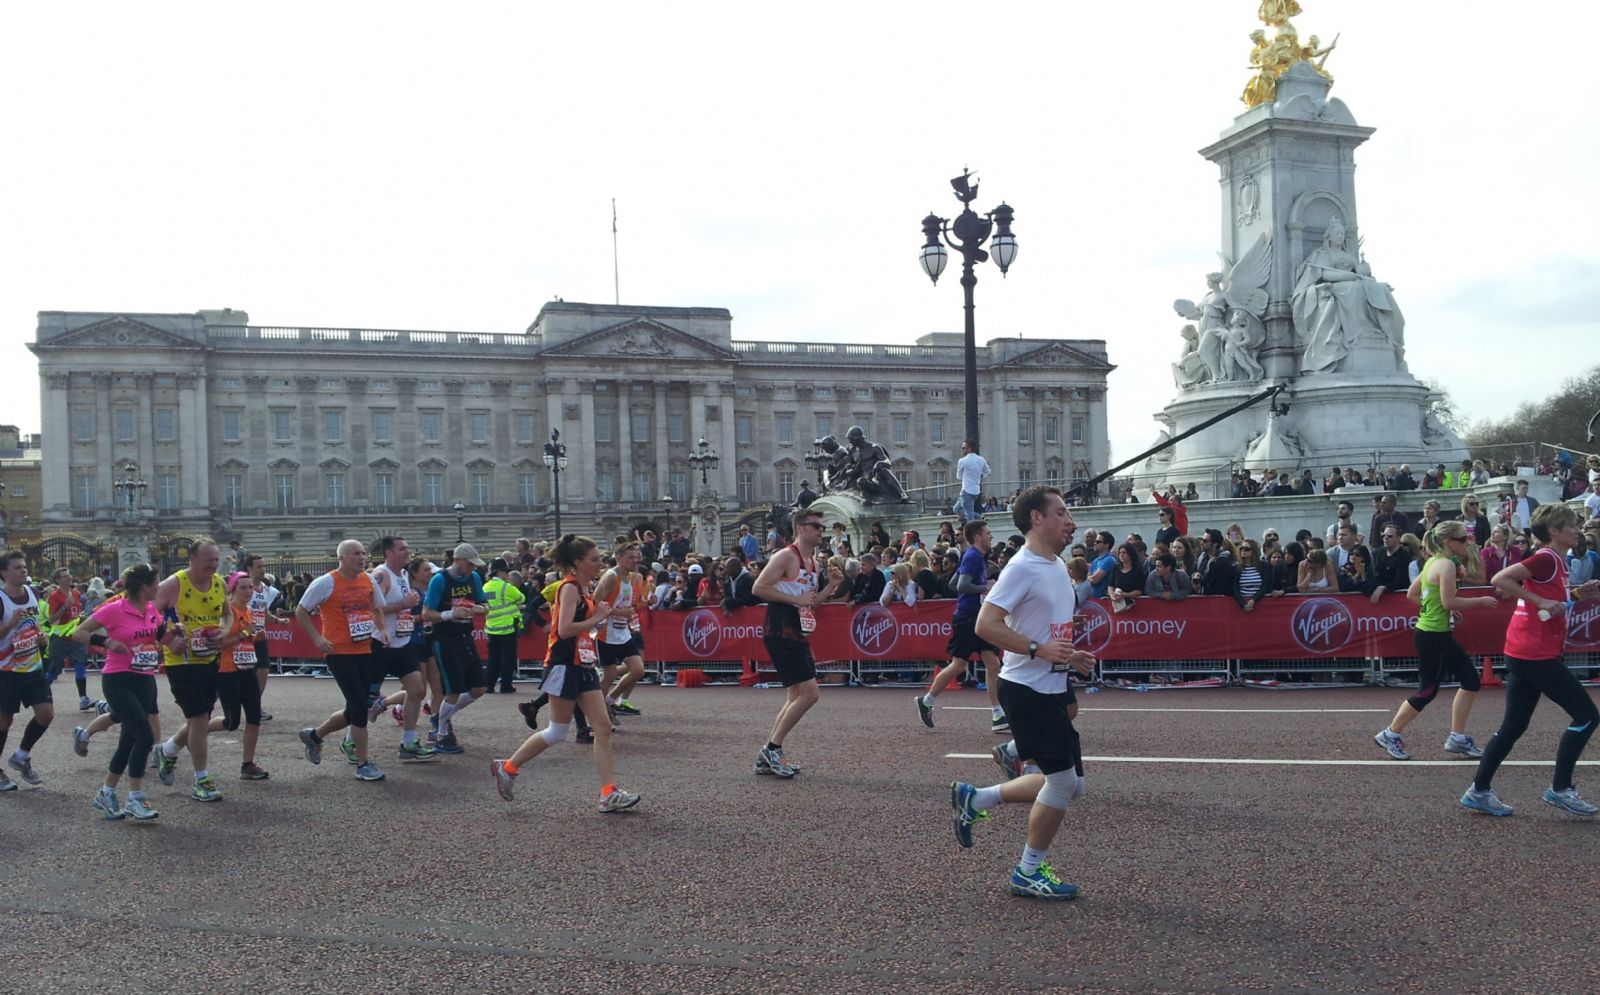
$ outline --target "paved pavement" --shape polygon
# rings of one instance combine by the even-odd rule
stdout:
[[[391,760],[399,730],[385,717],[373,736],[389,780],[362,784],[333,749],[316,769],[304,761],[294,731],[337,706],[332,680],[274,679],[261,758],[271,781],[237,782],[237,736],[215,736],[212,765],[226,800],[206,806],[156,786],[157,824],[103,823],[88,805],[113,740],[99,736],[87,761],[71,755],[67,710],[35,753],[47,784],[0,796],[0,836],[11,864],[0,906],[7,928],[7,991],[495,992],[668,991],[942,992],[992,989],[1117,992],[1592,992],[1600,988],[1596,891],[1600,825],[1571,819],[1538,801],[1549,766],[1505,767],[1496,786],[1518,815],[1496,821],[1457,809],[1471,764],[1188,764],[1192,760],[1384,760],[1370,738],[1405,692],[1388,690],[1104,692],[1084,699],[1081,732],[1090,761],[1088,797],[1071,808],[1051,862],[1085,891],[1079,901],[1049,905],[1007,895],[1002,885],[1021,848],[1026,810],[1007,807],[978,827],[975,850],[953,844],[946,790],[951,779],[994,781],[984,695],[970,690],[943,695],[934,731],[919,725],[909,689],[831,689],[786,746],[805,771],[790,783],[749,773],[782,692],[749,688],[642,689],[618,736],[619,782],[645,795],[633,813],[598,816],[588,748],[567,743],[526,767],[513,805],[495,795],[487,768],[526,732],[505,696],[479,701],[458,724],[466,754],[412,767]],[[1564,721],[1546,702],[1512,759],[1548,762]],[[1420,718],[1407,742],[1419,760],[1445,760],[1443,702]],[[1484,692],[1470,729],[1484,741],[1499,719],[1503,692]],[[1583,766],[1577,783],[1600,797],[1600,767]]]

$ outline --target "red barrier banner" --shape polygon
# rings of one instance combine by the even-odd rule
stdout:
[[[323,655],[297,622],[270,620],[266,628],[271,658],[276,659],[320,659]],[[521,661],[543,661],[548,640],[543,629],[535,627],[521,634],[518,640],[518,656]],[[483,628],[483,620],[475,620],[474,639],[480,658],[487,660],[488,638]]]
[[[1106,660],[1284,659],[1415,656],[1412,631],[1417,621],[1417,607],[1397,592],[1383,596],[1375,606],[1363,595],[1294,595],[1264,599],[1248,614],[1230,597],[1192,597],[1176,603],[1139,598],[1129,610],[1116,614],[1104,599],[1080,606],[1083,628],[1077,637],[1080,646]],[[912,606],[826,604],[817,610],[818,626],[809,640],[816,660],[943,660],[955,603],[941,599]],[[651,612],[644,615],[645,659],[650,662],[692,663],[696,661],[768,660],[762,640],[764,607],[728,611],[705,607],[686,612]],[[1495,607],[1455,612],[1455,638],[1470,655],[1500,654],[1514,602],[1501,602]],[[1568,651],[1600,651],[1600,599],[1577,604],[1569,619]],[[1467,596],[1484,596],[1489,589],[1463,591]]]

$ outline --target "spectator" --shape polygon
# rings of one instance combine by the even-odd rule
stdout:
[[[1182,500],[1186,504],[1199,500],[1199,495],[1195,483],[1191,482],[1187,484]]]
[[[1299,564],[1305,557],[1305,548],[1299,542],[1291,542],[1285,546],[1269,560],[1271,585],[1276,594],[1297,593]]]
[[[1301,562],[1298,572],[1297,589],[1301,594],[1320,593],[1328,593],[1339,590],[1337,572],[1324,550],[1314,549],[1307,552],[1306,558]]]
[[[1263,559],[1269,558],[1272,552],[1280,547],[1280,539],[1279,534],[1276,529],[1268,528],[1263,534],[1260,545]]]
[[[1591,477],[1589,492],[1583,497],[1583,505],[1586,519],[1600,518],[1600,475]]]
[[[1399,468],[1397,476],[1390,483],[1390,488],[1397,491],[1405,491],[1417,489],[1417,484],[1414,478],[1409,464],[1402,464]]]
[[[1491,477],[1490,473],[1484,461],[1480,459],[1473,462],[1470,478],[1470,486],[1474,488],[1487,486]]]
[[[744,562],[754,562],[760,557],[760,541],[753,535],[749,526],[741,524],[739,527],[737,543]]]
[[[1434,471],[1430,469],[1426,471],[1420,485],[1420,490],[1435,490],[1441,488],[1441,481]]]
[[[953,587],[955,580],[955,575],[961,559],[961,553],[953,549],[947,551],[942,558],[937,574],[941,592],[940,597],[953,598],[958,596]]]
[[[723,604],[724,611],[731,611],[737,608],[759,605],[762,601],[753,594],[753,586],[756,574],[752,567],[758,565],[748,561],[741,561],[736,558],[730,558],[727,565],[727,571],[731,578],[727,584],[728,592]]]
[[[1097,598],[1106,598],[1112,575],[1117,567],[1116,558],[1112,552],[1115,541],[1111,533],[1102,531],[1094,534],[1093,543],[1093,552],[1095,557],[1091,563],[1091,571],[1089,578],[1093,591],[1093,596]]]
[[[1338,501],[1336,521],[1327,528],[1325,536],[1325,543],[1331,545],[1336,542],[1341,526],[1351,522],[1354,511],[1354,504],[1349,499]]]
[[[1175,526],[1172,511],[1167,507],[1162,507],[1157,511],[1160,524],[1155,536],[1157,542],[1170,544],[1181,535],[1180,530]]]
[[[878,568],[878,558],[869,552],[860,557],[859,571],[856,575],[850,594],[850,601],[854,604],[865,604],[879,600],[886,586],[886,579]]]
[[[1210,596],[1234,596],[1236,591],[1237,570],[1232,548],[1221,532],[1215,529],[1206,529],[1201,538],[1205,561],[1202,566],[1201,593]]]
[[[918,600],[931,600],[944,597],[944,589],[938,575],[931,567],[931,560],[927,551],[918,549],[913,551],[906,561],[912,570],[913,582],[917,588]]]
[[[1531,526],[1532,513],[1539,505],[1538,501],[1528,496],[1529,488],[1529,482],[1523,478],[1515,483],[1515,495],[1512,500],[1510,511],[1510,523],[1514,531],[1526,532]]]
[[[953,524],[947,520],[940,523],[936,545],[942,545],[948,548],[956,546],[958,543]]]
[[[1425,561],[1424,548],[1420,539],[1409,531],[1400,535],[1400,542],[1411,556],[1407,567],[1408,579],[1408,585],[1416,580],[1420,572],[1420,566]]]
[[[1237,549],[1240,544],[1244,542],[1246,537],[1241,524],[1237,522],[1229,524],[1224,534],[1230,545],[1233,549]]]
[[[1394,495],[1386,493],[1378,498],[1378,509],[1372,517],[1367,535],[1371,538],[1382,536],[1385,528],[1394,523],[1402,534],[1410,528],[1409,519],[1403,513],[1396,510],[1396,500]]]
[[[911,568],[908,563],[900,563],[895,565],[889,579],[885,584],[878,599],[880,604],[886,607],[897,601],[902,602],[909,606],[915,605],[917,600],[917,587],[913,580]]]
[[[1093,598],[1092,587],[1089,582],[1089,563],[1083,556],[1073,556],[1067,563],[1067,571],[1073,586],[1077,605],[1081,606]]]
[[[1569,573],[1568,584],[1575,588],[1600,575],[1600,555],[1588,543],[1586,536],[1580,534],[1567,557]]]
[[[1132,543],[1124,543],[1116,549],[1116,567],[1111,576],[1109,593],[1112,598],[1133,601],[1144,594],[1148,573],[1137,546]]]
[[[977,502],[982,489],[982,481],[991,475],[991,469],[986,460],[978,453],[972,440],[968,439],[962,442],[962,456],[957,460],[956,473],[961,485],[961,494],[957,507],[957,512],[963,523],[977,517]]]
[[[1475,545],[1481,545],[1486,542],[1490,533],[1490,524],[1488,518],[1482,513],[1481,500],[1475,493],[1468,492],[1461,499],[1459,520],[1464,524],[1468,532],[1468,538]]]
[[[1300,495],[1307,496],[1315,495],[1318,491],[1317,483],[1314,477],[1313,471],[1307,469],[1303,473],[1301,478],[1296,487],[1296,493]]]
[[[801,509],[808,508],[818,497],[815,491],[810,487],[809,480],[803,480],[799,491],[796,497],[796,507]]]
[[[1440,510],[1440,501],[1430,498],[1424,505],[1422,517],[1412,526],[1411,531],[1420,538],[1424,537],[1426,533],[1441,521],[1439,516]]]
[[[1384,527],[1382,534],[1382,547],[1376,554],[1372,565],[1375,584],[1371,599],[1375,605],[1383,593],[1394,591],[1402,591],[1408,589],[1411,581],[1410,566],[1412,559],[1411,551],[1401,542],[1402,530],[1397,524],[1392,523]]]
[[[1174,492],[1164,496],[1152,489],[1152,498],[1163,510],[1170,513],[1170,523],[1177,531],[1177,535],[1187,534],[1189,522],[1187,509],[1185,504],[1188,499],[1179,500]]]
[[[1195,573],[1196,562],[1197,544],[1195,540],[1187,536],[1181,536],[1171,544],[1170,551],[1178,563],[1178,568],[1193,578]]]
[[[1345,567],[1339,571],[1339,590],[1343,593],[1358,593],[1371,595],[1376,586],[1376,581],[1369,569],[1369,554],[1364,547],[1358,547],[1350,551]]]
[[[1261,597],[1269,593],[1268,580],[1261,566],[1259,545],[1252,539],[1246,539],[1239,547],[1239,554],[1234,583],[1234,596],[1243,611],[1252,612]]]
[[[1149,574],[1144,594],[1152,599],[1172,601],[1183,600],[1191,593],[1192,587],[1189,575],[1178,568],[1176,558],[1168,552],[1152,557],[1153,568]]]
[[[1337,545],[1327,550],[1330,560],[1337,570],[1343,570],[1352,554],[1359,549],[1370,564],[1371,554],[1360,542],[1360,536],[1355,525],[1351,523],[1346,523],[1340,526],[1339,540]]]

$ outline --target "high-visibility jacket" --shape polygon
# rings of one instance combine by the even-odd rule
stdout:
[[[485,631],[490,635],[509,635],[517,631],[522,619],[521,605],[526,601],[526,597],[518,587],[507,580],[494,577],[482,585],[487,604]]]

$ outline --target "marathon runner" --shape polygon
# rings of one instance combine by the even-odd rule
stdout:
[[[439,711],[437,752],[451,754],[464,753],[454,734],[453,721],[457,714],[486,693],[485,668],[478,654],[473,632],[473,617],[486,615],[487,609],[481,578],[474,568],[482,569],[485,563],[471,544],[462,543],[453,550],[451,566],[431,577],[423,605],[423,619],[433,625],[434,650],[446,699]]]
[[[247,554],[244,559],[246,572],[250,575],[254,590],[249,607],[255,630],[261,634],[255,643],[256,664],[255,673],[263,700],[271,669],[270,642],[267,636],[267,624],[272,621],[287,622],[290,618],[279,610],[282,603],[282,593],[268,581],[264,557],[257,554]],[[270,721],[273,716],[263,708],[261,712],[261,721]]]
[[[260,701],[261,688],[254,672],[258,665],[256,646],[264,633],[256,627],[250,605],[254,592],[254,585],[248,573],[239,572],[229,577],[227,583],[231,624],[221,642],[218,663],[217,690],[223,714],[212,719],[209,731],[236,731],[244,723],[240,776],[241,780],[265,780],[270,775],[256,763],[256,751],[260,733],[261,714]]]
[[[337,546],[338,568],[311,581],[295,610],[298,622],[325,656],[327,666],[344,698],[345,708],[314,728],[303,728],[299,734],[308,761],[315,765],[321,763],[321,746],[326,736],[350,725],[357,762],[356,777],[363,781],[381,781],[386,775],[368,757],[368,676],[377,621],[382,611],[372,579],[363,570],[367,554],[361,541],[347,538]],[[320,609],[317,621],[309,612]]]
[[[646,603],[645,583],[638,570],[642,555],[639,543],[628,540],[615,549],[615,567],[602,574],[594,593],[594,600],[614,605],[610,618],[600,632],[599,656],[603,671],[602,685],[610,689],[607,695],[608,710],[613,714],[640,715],[641,711],[628,700],[630,692],[644,674],[643,639],[638,612]]]
[[[984,666],[986,688],[991,704],[991,730],[998,734],[1010,729],[998,699],[1000,669],[995,647],[978,637],[974,629],[984,594],[989,588],[987,577],[987,556],[992,546],[992,533],[982,518],[969,521],[963,526],[963,535],[967,544],[954,577],[957,600],[951,624],[951,636],[947,646],[951,661],[934,676],[928,692],[916,699],[920,717],[925,726],[933,727],[934,699],[953,681],[965,673],[972,655],[978,654]]]
[[[224,583],[216,574],[221,555],[216,542],[205,538],[191,546],[188,566],[160,582],[154,606],[171,623],[176,623],[180,638],[165,644],[164,654],[169,687],[185,718],[185,724],[154,751],[158,778],[164,786],[173,784],[176,759],[181,748],[189,747],[194,766],[193,800],[212,803],[223,798],[207,768],[209,726],[216,701],[219,646],[223,633],[232,627]]]
[[[0,556],[0,627],[0,754],[3,749],[14,719],[22,707],[32,709],[32,716],[24,731],[18,748],[7,762],[30,786],[42,784],[42,778],[31,766],[31,751],[53,720],[53,697],[43,671],[45,645],[37,596],[29,584],[25,557],[21,552],[13,551]],[[14,791],[18,786],[0,769],[0,792]]]
[[[399,760],[407,762],[436,760],[434,749],[418,741],[416,725],[427,689],[419,668],[419,655],[411,643],[419,628],[417,614],[422,595],[412,584],[408,565],[411,551],[406,539],[396,536],[383,536],[378,543],[384,561],[370,571],[380,609],[380,642],[373,645],[368,680],[379,689],[368,717],[375,721],[387,705],[380,691],[385,677],[391,676],[400,680],[402,687],[402,741],[398,753]]]
[[[51,684],[62,672],[68,658],[73,664],[80,711],[91,711],[94,703],[87,695],[87,655],[85,646],[70,639],[82,615],[81,596],[74,587],[70,571],[62,567],[51,576],[54,589],[47,599],[48,622],[43,630],[49,634],[48,648],[47,679]]]

